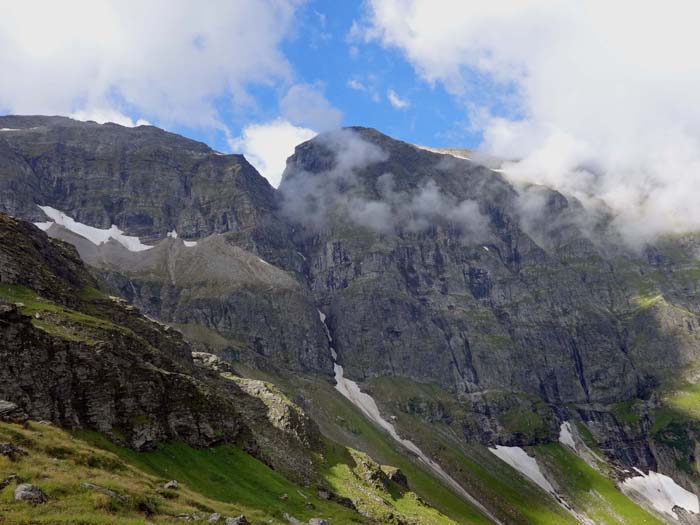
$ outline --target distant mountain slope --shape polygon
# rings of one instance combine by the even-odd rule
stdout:
[[[184,238],[197,238],[217,232],[236,232],[251,245],[255,243],[256,229],[276,226],[270,215],[274,207],[274,190],[241,155],[221,155],[205,145],[151,126],[128,128],[114,124],[85,123],[62,117],[11,117],[0,117],[0,210],[35,221],[42,221],[46,218],[37,205],[51,206],[86,224],[108,229],[113,223],[129,234],[149,239],[159,239],[174,229]]]

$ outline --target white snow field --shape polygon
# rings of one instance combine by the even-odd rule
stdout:
[[[168,238],[178,239],[180,237],[175,229],[170,232],[166,233]],[[197,245],[197,241],[189,241],[183,240],[184,245],[187,247],[193,247]]]
[[[647,501],[657,510],[669,515],[678,521],[678,517],[672,507],[677,506],[696,514],[700,513],[700,508],[698,496],[680,486],[671,478],[665,475],[651,471],[647,475],[635,468],[640,475],[626,479],[621,485],[622,489],[626,492],[636,493]]]
[[[559,442],[567,446],[576,452],[577,448],[573,435],[571,425],[568,421],[563,423],[562,423],[560,427]]]
[[[549,493],[556,496],[556,491],[549,481],[543,475],[535,458],[529,455],[520,447],[510,447],[498,445],[489,449],[492,453],[517,470],[544,490]]]
[[[150,249],[152,246],[143,244],[138,237],[126,235],[115,225],[108,229],[100,229],[86,225],[77,221],[60,211],[48,206],[38,206],[52,221],[40,223],[35,223],[35,225],[43,230],[47,230],[53,223],[60,225],[73,232],[87,239],[98,246],[106,242],[110,239],[114,239],[130,251],[136,252]]]

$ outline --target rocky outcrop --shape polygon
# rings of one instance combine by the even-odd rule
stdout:
[[[34,505],[43,504],[47,502],[48,498],[44,492],[39,487],[35,485],[23,483],[17,486],[14,492],[14,501],[26,501]]]
[[[0,312],[0,355],[5,365],[0,372],[0,396],[18,406],[32,419],[52,421],[69,428],[91,428],[105,433],[138,449],[150,448],[160,440],[179,439],[200,446],[236,440],[247,430],[231,402],[224,398],[213,396],[211,390],[201,383],[175,358],[165,355],[127,328],[105,321],[103,326],[93,327],[89,323],[101,324],[100,318],[90,318],[66,309],[45,324],[21,313],[20,307],[14,305]],[[88,324],[89,337],[79,337],[74,335],[84,324]],[[187,348],[180,339],[180,347]]]
[[[280,393],[261,385],[239,385],[240,377],[195,365],[189,345],[178,331],[143,317],[137,309],[120,299],[106,297],[95,290],[96,283],[70,246],[48,237],[35,227],[0,213],[0,259],[6,263],[0,270],[0,358],[4,364],[0,371],[0,408],[4,420],[14,421],[28,418],[50,421],[67,428],[86,428],[103,432],[116,441],[143,451],[165,440],[180,440],[198,447],[234,441],[273,467],[297,479],[312,479],[315,470],[308,454],[319,444],[318,430],[303,412]],[[47,283],[52,283],[51,294],[43,294]],[[63,264],[55,270],[56,260]]]

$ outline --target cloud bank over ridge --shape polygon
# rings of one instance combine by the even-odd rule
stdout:
[[[570,194],[589,204],[601,199],[616,213],[616,224],[631,242],[641,243],[664,233],[677,233],[700,229],[700,104],[700,63],[695,55],[700,43],[696,23],[700,10],[696,2],[675,0],[664,4],[632,2],[525,0],[498,0],[491,2],[432,0],[370,0],[364,37],[401,51],[422,78],[432,83],[442,83],[469,111],[471,123],[483,132],[483,151],[522,161],[504,167],[512,180],[548,185]],[[491,105],[475,106],[470,92],[475,74],[489,78],[498,89]]]

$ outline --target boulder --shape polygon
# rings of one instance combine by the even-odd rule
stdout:
[[[222,517],[220,513],[212,513],[207,520],[207,523],[219,523]]]
[[[0,400],[0,421],[3,421],[17,423],[25,423],[29,418],[26,412],[14,403],[4,400]]]
[[[237,517],[232,517],[226,518],[225,525],[249,525],[250,523],[244,515],[241,515]]]
[[[329,525],[329,521],[325,519],[319,518],[312,518],[308,521],[309,525]]]
[[[85,482],[80,485],[89,490],[91,490],[105,494],[111,497],[120,501],[124,502],[128,499],[126,497],[114,491],[107,488],[96,485],[88,482]]]
[[[167,489],[178,489],[179,487],[179,483],[176,481],[178,480],[171,480],[164,484],[164,488]]]
[[[26,456],[27,452],[17,447],[11,443],[7,442],[2,442],[4,443],[0,443],[0,454],[7,457],[13,461],[20,456]]]
[[[391,467],[385,467],[384,469],[387,476],[390,480],[403,487],[407,489],[409,488],[408,481],[406,476],[399,468]]]
[[[294,517],[284,512],[283,516],[285,520],[289,523],[293,525],[301,525],[302,523],[301,521]]]
[[[17,486],[14,492],[14,501],[27,501],[35,505],[39,504],[43,504],[47,502],[48,498],[44,492],[40,488],[35,485],[24,483]]]
[[[14,482],[15,483],[21,483],[21,478],[15,474],[11,474],[11,475],[1,481],[0,482],[0,491]]]

